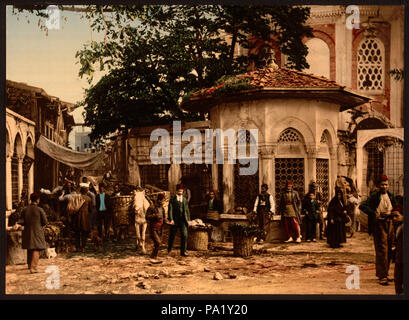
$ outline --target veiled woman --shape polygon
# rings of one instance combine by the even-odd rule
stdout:
[[[342,190],[336,188],[336,193],[334,197],[330,202],[328,206],[328,213],[327,218],[328,222],[327,231],[327,242],[331,248],[338,248],[342,247],[341,243],[346,243],[346,231],[345,224],[349,221],[347,214],[346,206],[344,200],[344,196]]]

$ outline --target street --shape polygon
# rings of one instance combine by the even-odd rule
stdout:
[[[92,244],[88,244],[86,253],[71,253],[51,259],[40,259],[38,274],[30,274],[26,265],[6,266],[6,294],[13,294],[171,294],[340,294],[355,295],[382,294],[391,295],[395,294],[393,281],[387,286],[380,286],[375,275],[374,252],[372,239],[365,233],[358,232],[340,249],[330,249],[324,241],[296,244],[273,243],[255,244],[253,256],[247,258],[233,257],[232,243],[211,243],[208,252],[189,251],[189,257],[179,257],[178,242],[169,256],[166,251],[166,235],[163,240],[159,260],[149,259],[149,254],[143,255],[139,252],[135,252],[135,239],[129,239],[119,243],[108,243],[102,251],[97,253],[93,251]],[[347,289],[347,278],[353,275],[346,272],[347,266],[358,266],[358,282],[353,282],[353,288]],[[58,266],[59,284],[49,280],[56,275],[55,271],[45,272],[49,265]],[[147,239],[148,254],[152,247],[151,239]],[[393,279],[393,264],[389,274]]]

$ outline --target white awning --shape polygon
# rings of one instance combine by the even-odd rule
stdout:
[[[84,170],[86,169],[90,170],[99,168],[104,165],[103,158],[104,160],[104,154],[101,152],[96,153],[78,152],[68,148],[60,145],[52,141],[41,135],[36,145],[36,147],[49,156],[54,159],[62,163],[71,167]]]

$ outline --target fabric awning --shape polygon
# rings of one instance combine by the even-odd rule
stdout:
[[[86,169],[90,170],[99,168],[99,167],[103,166],[104,153],[100,152],[96,153],[78,152],[68,148],[60,145],[52,141],[41,135],[36,145],[36,147],[49,156],[54,159],[62,163],[71,167],[84,170]]]

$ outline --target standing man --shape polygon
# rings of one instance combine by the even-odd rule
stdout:
[[[80,194],[84,201],[78,212],[73,214],[73,220],[75,231],[75,236],[76,248],[78,252],[86,253],[85,252],[86,243],[89,233],[91,230],[89,213],[92,209],[91,198],[87,196],[88,188],[84,186],[80,186]]]
[[[376,275],[379,279],[379,283],[382,285],[388,285],[388,276],[389,266],[391,259],[392,247],[394,234],[393,230],[392,211],[397,204],[394,195],[388,191],[389,185],[388,177],[385,175],[381,175],[379,181],[379,191],[372,193],[368,199],[362,203],[359,208],[366,214],[368,215],[368,234],[373,234],[376,256]]]
[[[99,186],[99,193],[96,198],[97,220],[97,227],[99,236],[105,240],[108,239],[109,234],[109,230],[111,218],[111,214],[109,205],[110,201],[109,195],[105,194],[105,186],[102,182]],[[104,226],[104,236],[102,230],[102,226]]]
[[[36,273],[38,272],[37,268],[40,256],[40,251],[47,249],[43,228],[48,223],[46,215],[43,209],[38,206],[40,199],[40,195],[36,193],[32,193],[30,197],[31,204],[24,208],[22,212],[22,216],[24,224],[24,229],[22,235],[22,248],[27,250],[27,259],[28,267],[31,273]]]
[[[181,243],[180,252],[181,256],[188,256],[187,251],[186,253],[187,245],[188,221],[190,221],[190,216],[189,205],[187,199],[183,196],[183,192],[184,188],[182,184],[178,184],[176,187],[176,195],[171,198],[169,202],[168,215],[169,224],[171,225],[168,246],[168,254],[171,251],[176,233],[179,228],[180,232],[181,238]]]
[[[295,242],[300,243],[301,241],[301,227],[300,229],[301,221],[301,217],[300,213],[301,207],[301,202],[298,193],[293,189],[293,185],[291,181],[288,181],[286,191],[281,197],[279,209],[280,213],[284,219],[282,219],[284,223],[286,230],[288,238],[285,242],[292,242],[295,237]]]
[[[274,214],[275,210],[275,203],[272,195],[267,192],[268,188],[268,184],[262,184],[261,189],[261,193],[257,197],[254,206],[253,212],[257,214],[257,219],[259,226],[263,233],[262,238],[257,240],[261,242],[265,241],[267,231],[265,229],[270,219],[272,214]]]
[[[319,239],[322,240],[324,239],[325,228],[324,211],[326,207],[326,203],[324,203],[324,199],[322,194],[323,193],[319,192],[317,183],[314,180],[310,182],[309,187],[309,193],[315,194],[314,195],[320,209],[319,210],[318,214],[319,234]]]

